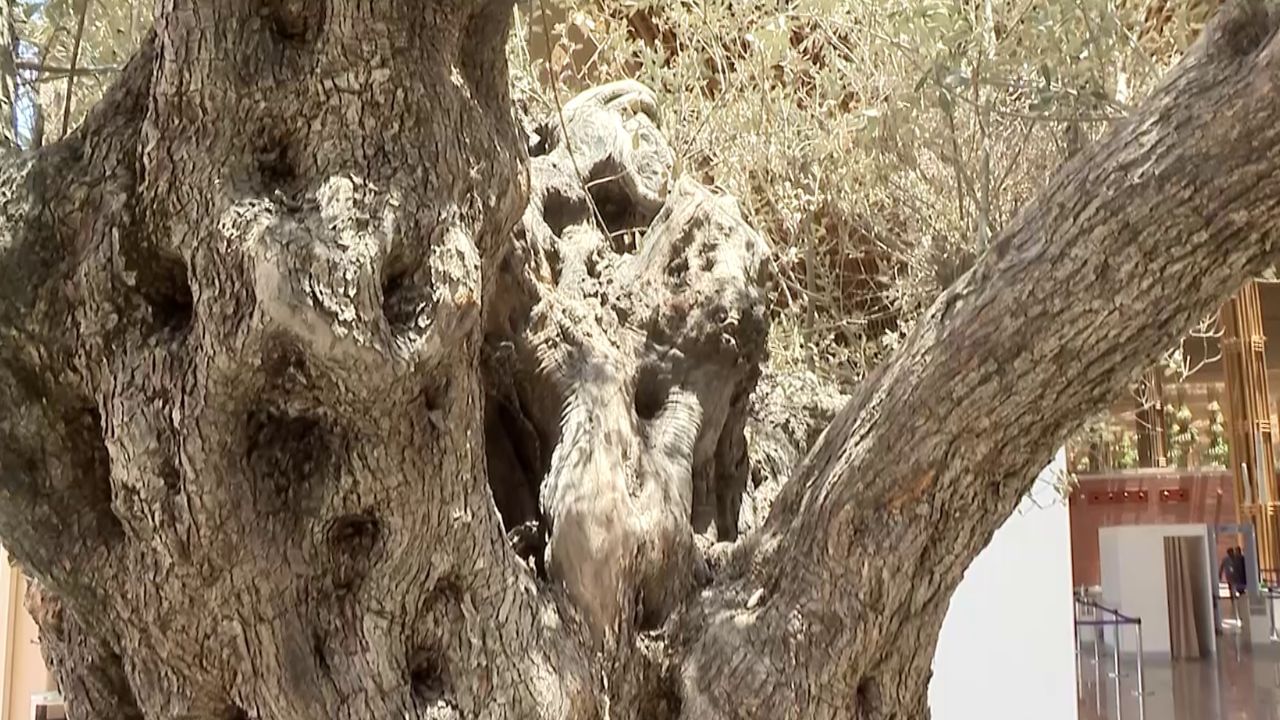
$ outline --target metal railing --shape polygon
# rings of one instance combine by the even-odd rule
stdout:
[[[1268,568],[1258,568],[1258,575],[1259,585],[1263,588],[1269,588],[1276,589],[1280,588],[1280,569]]]
[[[1280,631],[1277,627],[1277,620],[1275,610],[1275,603],[1280,600],[1280,587],[1268,586],[1261,587],[1260,594],[1266,605],[1269,628],[1269,641],[1272,643],[1280,643]]]
[[[1082,592],[1075,594],[1075,624],[1078,697],[1084,698],[1084,662],[1082,648],[1083,633],[1093,630],[1093,649],[1094,681],[1097,713],[1101,716],[1103,711],[1102,659],[1101,652],[1106,639],[1106,628],[1112,628],[1113,675],[1116,709],[1116,720],[1123,719],[1123,703],[1121,663],[1123,628],[1134,629],[1136,644],[1136,689],[1138,713],[1138,720],[1145,720],[1145,678],[1142,622],[1140,618],[1130,617],[1090,599]]]
[[[1259,594],[1266,604],[1269,628],[1269,640],[1273,643],[1280,643],[1280,630],[1278,630],[1274,604],[1280,600],[1280,569],[1268,568],[1258,568]]]

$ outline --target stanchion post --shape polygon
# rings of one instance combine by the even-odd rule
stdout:
[[[1101,670],[1100,653],[1103,635],[1102,629],[1101,625],[1095,625],[1094,652],[1095,674],[1095,687],[1096,709],[1098,714],[1102,715],[1101,674]]]
[[[1075,656],[1077,667],[1077,695],[1078,699],[1083,699],[1083,662],[1081,648],[1081,644],[1080,627],[1078,623],[1073,623],[1073,627],[1075,646]]]
[[[1115,680],[1114,686],[1116,701],[1116,720],[1122,720],[1123,712],[1121,678],[1121,666],[1120,662],[1121,650],[1121,634],[1122,626],[1118,618],[1112,626],[1113,638],[1113,667]]]
[[[1269,588],[1263,596],[1267,606],[1267,608],[1270,630],[1270,639],[1272,643],[1280,641],[1280,634],[1277,630],[1274,608],[1274,604],[1276,597],[1273,590]]]
[[[1137,683],[1139,720],[1145,720],[1145,686],[1144,663],[1144,649],[1142,623],[1140,618],[1136,625],[1137,661]]]

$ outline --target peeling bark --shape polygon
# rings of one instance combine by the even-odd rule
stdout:
[[[528,478],[491,477],[493,484],[540,488],[540,516],[547,530],[546,567],[551,580],[563,585],[599,638],[660,625],[706,573],[697,538],[730,540],[736,537],[738,505],[748,477],[742,419],[764,355],[767,326],[762,287],[767,245],[743,220],[735,202],[685,179],[670,183],[674,156],[657,127],[657,106],[650,90],[629,82],[604,86],[577,97],[564,108],[564,123],[545,129],[540,152],[531,159],[532,196],[501,277],[500,300],[488,316],[490,344],[508,344],[515,356],[515,399],[542,448],[553,448]],[[509,527],[534,519],[509,516]]]
[[[79,131],[32,156],[4,159],[0,182],[0,538],[41,582],[32,604],[76,718],[923,718],[932,651],[947,602],[963,572],[1069,430],[1122,390],[1174,338],[1280,253],[1272,228],[1280,212],[1277,25],[1258,2],[1236,2],[1139,114],[1064,169],[921,322],[899,353],[861,385],[784,486],[780,479],[833,402],[804,382],[756,396],[768,325],[761,288],[768,249],[729,197],[676,177],[651,92],[630,82],[601,87],[572,100],[544,126],[527,157],[507,96],[503,49],[510,2],[164,1],[152,36]]]

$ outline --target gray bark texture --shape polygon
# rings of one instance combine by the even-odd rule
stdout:
[[[813,379],[779,379],[755,394],[765,354],[767,246],[730,199],[674,172],[653,94],[632,82],[607,85],[570,100],[527,141],[511,111],[504,55],[511,1],[161,0],[154,32],[85,124],[63,141],[0,166],[0,538],[39,583],[30,601],[74,719],[591,718],[925,718],[930,661],[946,605],[963,572],[1071,429],[1116,395],[1194,322],[1280,255],[1273,228],[1280,213],[1280,40],[1262,2],[1234,2],[1143,108],[1063,169],[921,321],[899,352],[859,387],[818,437],[835,404]]]

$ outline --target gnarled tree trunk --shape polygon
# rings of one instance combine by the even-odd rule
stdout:
[[[153,35],[85,125],[63,142],[4,165],[0,270],[0,537],[42,585],[33,602],[75,718],[922,718],[934,643],[951,591],[1067,431],[1115,394],[1198,317],[1277,256],[1280,43],[1262,3],[1240,2],[1224,15],[1140,113],[1066,167],[927,315],[898,354],[863,384],[774,499],[777,470],[795,451],[743,426],[765,348],[764,245],[730,200],[673,173],[651,94],[630,82],[602,87],[568,103],[527,152],[509,107],[503,52],[510,2],[165,0]],[[747,439],[769,441],[769,467],[749,469]]]

